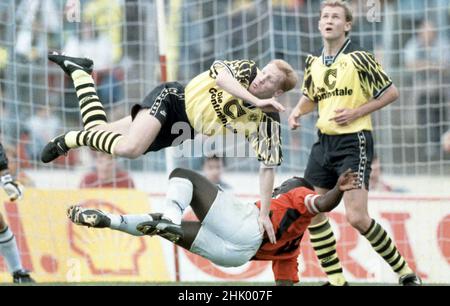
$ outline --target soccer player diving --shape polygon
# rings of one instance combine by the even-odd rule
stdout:
[[[94,82],[91,76],[93,63],[91,59],[68,57],[54,52],[47,58],[60,66],[72,79],[77,93],[84,130],[70,131],[51,140],[43,149],[41,158],[44,163],[50,162],[72,149],[84,146],[116,156],[131,158],[136,158],[150,151],[156,151],[170,146],[174,146],[194,137],[194,132],[209,136],[224,134],[227,130],[244,135],[253,148],[261,164],[259,177],[262,207],[259,221],[261,228],[267,231],[271,242],[275,244],[276,238],[268,215],[276,168],[282,161],[279,112],[284,111],[284,107],[274,99],[295,87],[297,80],[296,73],[288,63],[282,60],[273,60],[261,70],[257,68],[255,62],[250,60],[222,61],[215,61],[208,71],[203,72],[191,80],[186,87],[177,82],[163,83],[152,90],[141,104],[134,105],[131,110],[131,115],[114,122],[108,123],[105,111],[96,93]],[[175,128],[180,122],[184,129]]]
[[[357,173],[348,170],[339,177],[335,186],[324,195],[318,195],[305,179],[297,177],[290,178],[273,190],[270,211],[270,218],[276,233],[277,244],[270,243],[269,238],[260,231],[258,222],[261,206],[260,201],[253,203],[244,203],[218,187],[199,174],[187,169],[177,168],[170,175],[163,213],[132,215],[115,215],[96,209],[90,209],[75,205],[68,209],[68,218],[76,224],[96,228],[109,228],[137,236],[148,235],[158,235],[171,241],[178,245],[223,267],[233,267],[242,265],[251,260],[271,260],[276,285],[292,285],[299,281],[297,258],[300,253],[300,244],[305,231],[316,214],[330,211],[338,205],[345,191],[361,188]],[[183,212],[190,205],[199,221],[181,221]]]

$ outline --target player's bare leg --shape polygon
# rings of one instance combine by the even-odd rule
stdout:
[[[134,214],[120,215],[115,215],[96,209],[87,208],[77,205],[75,205],[68,208],[67,213],[68,218],[74,223],[78,225],[94,228],[108,228],[127,233],[134,236],[143,236],[142,231],[137,230],[138,225],[147,223],[148,222],[161,220],[162,214],[158,213],[144,214],[132,215]],[[178,245],[188,250],[190,249],[201,227],[201,223],[194,221],[183,221],[181,224],[183,235],[178,238],[175,242]],[[163,232],[159,232],[158,235],[173,242],[173,235],[167,235]]]
[[[101,130],[111,132],[115,132],[124,135],[128,134],[132,123],[132,120],[131,116],[127,116],[123,118],[115,121],[106,123],[104,124],[98,125],[92,128],[93,131]]]
[[[161,219],[161,214],[135,214],[119,215],[113,214],[97,209],[89,208],[78,205],[73,205],[68,208],[67,212],[67,216],[71,221],[77,225],[85,226],[95,228],[108,228],[124,232],[134,236],[143,236],[143,234],[136,230],[136,225],[143,222]]]
[[[182,237],[175,243],[178,245],[182,247],[187,250],[191,250],[192,245],[200,230],[201,226],[202,226],[200,222],[194,221],[182,221],[182,224],[181,224],[183,232],[183,237]]]
[[[0,255],[5,259],[9,272],[12,274],[14,283],[30,283],[34,281],[29,274],[29,272],[23,269],[20,256],[17,245],[16,240],[14,235],[7,225],[4,219],[2,214],[0,212]]]
[[[365,188],[348,191],[344,195],[344,201],[346,212],[347,221],[364,236],[370,243],[372,247],[391,267],[394,272],[398,274],[400,284],[412,286],[417,285],[421,285],[421,279],[414,273],[396,247],[393,241],[382,227],[375,220],[371,219],[368,213],[368,192]]]
[[[177,244],[189,250],[201,226],[201,221],[203,221],[216,198],[218,193],[218,188],[202,176],[192,171],[184,169],[175,169],[170,175],[165,207],[163,214],[119,215],[110,214],[106,212],[96,209],[87,208],[77,205],[71,206],[66,213],[68,217],[74,224],[96,228],[108,228],[128,233],[135,236],[149,235],[152,236],[156,234]],[[184,209],[190,205],[200,222],[181,221],[181,217]]]
[[[134,159],[142,155],[153,142],[156,138],[162,127],[161,122],[153,116],[149,114],[147,109],[141,109],[130,126],[128,133],[119,139],[112,152],[106,152],[116,156],[125,157]]]
[[[66,155],[70,149],[86,145],[96,150],[102,151],[114,155],[130,158],[135,158],[143,154],[156,137],[159,132],[161,125],[159,121],[149,115],[145,116],[145,119],[141,119],[142,115],[138,114],[137,118],[132,123],[131,116],[126,117],[122,119],[111,123],[107,123],[107,118],[103,107],[97,95],[94,82],[90,74],[93,68],[93,64],[92,60],[85,58],[80,58],[68,57],[55,52],[48,55],[49,59],[59,65],[73,80],[79,101],[81,118],[83,122],[84,130],[80,131],[73,131],[57,137],[50,142],[44,149],[42,153],[42,161],[47,163],[62,155]]]
[[[329,281],[324,285],[341,286],[347,285],[339,259],[336,250],[336,240],[327,216],[324,212],[317,215],[313,218],[309,227],[310,240],[314,250],[324,271],[327,275]],[[329,191],[326,189],[314,186],[314,190],[319,194],[322,195]]]
[[[183,228],[181,220],[183,212],[190,205],[198,219],[202,222],[206,216],[214,202],[218,193],[218,188],[204,177],[197,173],[186,169],[177,168],[170,174],[165,206],[161,220],[142,223],[138,226],[138,230],[147,235],[151,236],[157,234],[166,238],[175,243],[184,237]]]

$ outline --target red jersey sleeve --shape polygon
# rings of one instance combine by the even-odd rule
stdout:
[[[285,259],[281,259],[273,260],[272,263],[272,268],[274,275],[275,281],[280,280],[289,280],[294,282],[295,283],[299,282],[298,271],[298,266],[297,257],[291,257],[293,258]]]
[[[301,213],[305,214],[309,214],[310,216],[314,216],[321,212],[317,208],[315,204],[316,200],[319,196],[316,192],[308,188],[300,187],[290,191],[292,194],[293,199],[295,204],[298,208]]]

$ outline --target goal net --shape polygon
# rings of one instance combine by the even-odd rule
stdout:
[[[270,264],[254,262],[235,269],[223,269],[181,250],[176,253],[170,244],[158,239],[132,238],[120,233],[74,228],[67,221],[64,210],[71,204],[86,203],[109,211],[137,213],[160,208],[163,202],[168,166],[172,164],[201,171],[204,152],[176,158],[165,151],[150,153],[136,160],[108,159],[84,149],[70,152],[68,156],[46,165],[40,162],[40,152],[47,141],[65,131],[81,128],[78,102],[72,83],[56,65],[48,62],[46,55],[50,50],[61,50],[70,55],[91,57],[95,63],[94,78],[100,98],[107,111],[109,122],[128,115],[132,105],[140,102],[152,88],[161,82],[162,76],[159,50],[156,0],[5,0],[0,2],[0,141],[8,150],[11,170],[26,187],[24,201],[9,204],[2,193],[0,211],[15,232],[24,264],[39,281],[193,281],[273,281]],[[450,127],[450,63],[447,56],[450,50],[450,3],[445,0],[399,0],[393,1],[355,0],[350,2],[355,11],[351,39],[375,54],[400,91],[400,100],[373,114],[375,149],[379,161],[374,168],[374,187],[369,196],[370,213],[390,234],[409,263],[429,282],[448,282],[450,274],[450,154],[443,149],[442,141]],[[320,1],[298,0],[165,0],[166,25],[163,30],[167,53],[167,78],[186,84],[194,76],[208,69],[215,59],[254,59],[260,68],[276,57],[288,61],[298,72],[300,81],[296,89],[279,98],[288,108],[281,116],[284,161],[278,170],[276,184],[291,176],[303,174],[312,144],[316,141],[316,112],[301,119],[301,129],[292,132],[287,125],[287,117],[299,98],[305,60],[308,54],[321,47],[321,37],[317,29]],[[330,217],[338,242],[338,250],[346,275],[351,281],[370,282],[396,282],[395,276],[361,236],[346,223],[344,209],[342,204]],[[224,179],[245,202],[258,199],[257,173],[259,165],[255,158],[231,157],[225,159]],[[324,280],[324,275],[305,235],[300,259],[301,279],[307,281]],[[0,282],[9,281],[6,267],[0,258]]]

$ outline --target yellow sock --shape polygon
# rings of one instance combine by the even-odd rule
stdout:
[[[346,282],[340,262],[336,252],[336,240],[333,232],[329,223],[328,219],[318,224],[309,227],[310,237],[311,243],[315,251],[321,265],[323,269],[327,275],[330,283],[335,286],[343,286]]]
[[[413,272],[403,257],[398,251],[395,245],[392,240],[384,229],[373,219],[368,231],[362,235],[368,240],[375,251],[390,265],[394,272],[395,272],[401,276],[407,274],[413,273]]]

